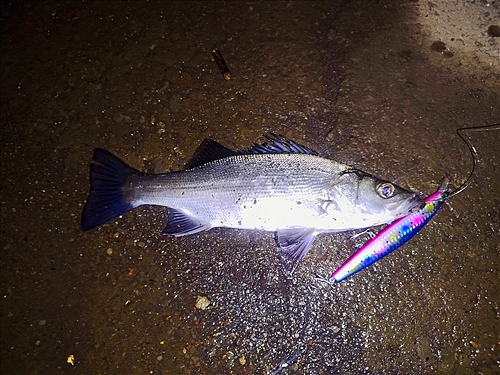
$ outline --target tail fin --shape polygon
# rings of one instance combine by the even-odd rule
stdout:
[[[90,181],[91,187],[89,196],[83,208],[81,220],[81,228],[84,230],[89,230],[105,223],[110,220],[131,210],[136,207],[132,202],[128,201],[124,193],[123,188],[128,178],[132,175],[142,173],[128,165],[112,154],[104,149],[96,148],[94,151],[93,159],[97,164],[90,164]]]

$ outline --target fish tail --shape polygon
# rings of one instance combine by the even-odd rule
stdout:
[[[124,187],[130,176],[141,173],[127,164],[111,153],[103,149],[97,148],[94,151],[93,159],[96,163],[90,164],[90,183],[91,187],[89,196],[83,208],[81,220],[81,228],[84,230],[89,230],[99,226],[114,218],[134,209],[136,206],[126,195],[124,191]]]

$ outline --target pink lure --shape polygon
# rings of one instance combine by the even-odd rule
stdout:
[[[412,237],[426,225],[443,204],[449,193],[448,186],[448,182],[445,178],[441,183],[438,190],[424,200],[425,204],[421,209],[395,221],[385,228],[363,246],[355,253],[339,268],[330,276],[330,280],[337,282],[342,281],[372,264],[395,250],[411,239]]]

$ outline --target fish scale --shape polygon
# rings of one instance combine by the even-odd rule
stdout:
[[[160,205],[175,208],[196,215],[209,225],[248,229],[256,229],[272,231],[292,226],[307,227],[312,220],[318,220],[321,210],[321,203],[330,199],[330,187],[338,183],[339,179],[349,179],[353,176],[338,174],[349,167],[316,156],[291,154],[257,155],[240,155],[213,162],[185,171],[155,176],[137,175],[130,187],[134,190],[135,199],[132,204],[136,206],[144,204]],[[327,219],[325,224],[317,230],[327,230],[334,229],[334,223]],[[293,215],[294,211],[301,214],[287,219],[288,212]]]

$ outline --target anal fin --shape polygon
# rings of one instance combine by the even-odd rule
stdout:
[[[211,225],[198,220],[190,216],[186,213],[181,211],[170,208],[168,208],[168,223],[166,227],[163,231],[163,233],[176,236],[183,236],[192,234],[210,229]]]
[[[308,228],[297,228],[295,229],[290,229],[277,231],[275,238],[280,251],[281,262],[285,270],[290,273],[294,271],[298,264],[306,255],[315,239],[317,234],[314,229]]]

